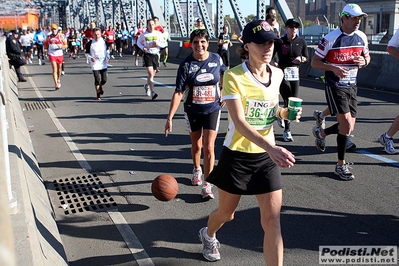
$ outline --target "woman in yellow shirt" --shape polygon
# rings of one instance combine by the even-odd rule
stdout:
[[[294,155],[284,148],[276,145],[273,130],[273,123],[277,117],[287,119],[288,109],[279,107],[279,88],[283,78],[283,72],[279,69],[270,65],[275,41],[280,41],[267,21],[255,20],[246,25],[243,31],[241,55],[249,56],[247,61],[225,72],[223,83],[223,100],[228,108],[229,126],[225,139],[223,149],[218,164],[208,177],[207,181],[217,186],[219,195],[219,207],[210,214],[207,225],[199,231],[199,237],[203,245],[203,256],[210,261],[220,260],[220,254],[218,250],[220,244],[216,238],[216,232],[227,222],[233,220],[236,208],[242,195],[256,195],[259,205],[261,217],[261,224],[265,234],[263,244],[263,252],[266,265],[283,265],[283,244],[280,225],[280,211],[282,203],[282,191],[280,167],[292,167],[295,162]],[[298,122],[301,114],[301,109],[295,118]]]

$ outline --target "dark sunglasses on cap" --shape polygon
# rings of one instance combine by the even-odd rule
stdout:
[[[359,20],[360,20],[365,16],[360,15],[362,16],[356,16],[346,15],[346,17],[347,17],[354,21]]]

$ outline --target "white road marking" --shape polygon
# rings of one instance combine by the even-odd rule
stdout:
[[[159,82],[154,81],[154,84],[162,86],[167,88],[171,89],[174,87],[169,86]],[[147,77],[142,77],[140,78],[146,81],[147,79]]]
[[[36,93],[39,99],[43,101],[45,100],[43,96],[41,94],[39,90],[38,90],[36,85],[35,84],[33,80],[33,78],[29,77],[28,78],[30,81],[34,90]],[[24,71],[25,72],[28,74],[29,74],[29,72],[27,68],[25,66]]]
[[[110,217],[113,221],[119,231],[124,239],[129,249],[130,250],[139,266],[154,266],[154,264],[141,244],[134,232],[120,213],[120,212],[111,209],[108,213]]]
[[[111,210],[107,212],[123,238],[135,260],[136,260],[139,266],[154,266],[154,264],[142,246],[140,242],[133,231],[124,218],[121,213],[115,210]],[[46,110],[50,117],[62,136],[78,162],[83,169],[87,171],[93,170],[79,150],[74,142],[51,109],[47,108]],[[31,78],[30,77],[30,81],[37,95],[41,100],[45,100]]]
[[[364,150],[358,150],[355,152],[369,157],[383,162],[386,163],[390,164],[394,166],[399,167],[399,162],[386,158],[382,156],[371,153]]]
[[[52,110],[52,109],[47,108],[46,110],[51,118],[53,122],[69,147],[72,153],[82,168],[89,172],[93,169],[91,167],[84,157],[80,152],[76,145],[71,138],[68,133],[59,121]]]

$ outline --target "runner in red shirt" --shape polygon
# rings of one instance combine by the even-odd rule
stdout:
[[[113,54],[115,47],[115,32],[113,26],[111,26],[105,31],[104,36],[107,46],[109,53],[112,59],[116,59],[115,58]]]
[[[49,34],[44,44],[44,45],[48,50],[48,54],[52,68],[52,74],[55,85],[55,90],[59,90],[61,88],[61,84],[60,77],[61,77],[62,65],[64,60],[63,51],[62,49],[67,47],[67,43],[65,39],[62,34],[58,32],[58,28],[56,24],[51,24],[51,34]]]
[[[159,24],[159,18],[155,16],[154,18],[153,16],[153,19],[155,23],[155,24],[154,30],[161,31],[159,32],[164,33],[164,30],[162,26],[160,25]]]

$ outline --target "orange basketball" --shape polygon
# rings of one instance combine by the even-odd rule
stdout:
[[[154,197],[161,201],[169,201],[175,198],[178,192],[178,184],[176,180],[172,175],[166,174],[162,174],[158,176],[157,176],[152,183],[151,190]]]

